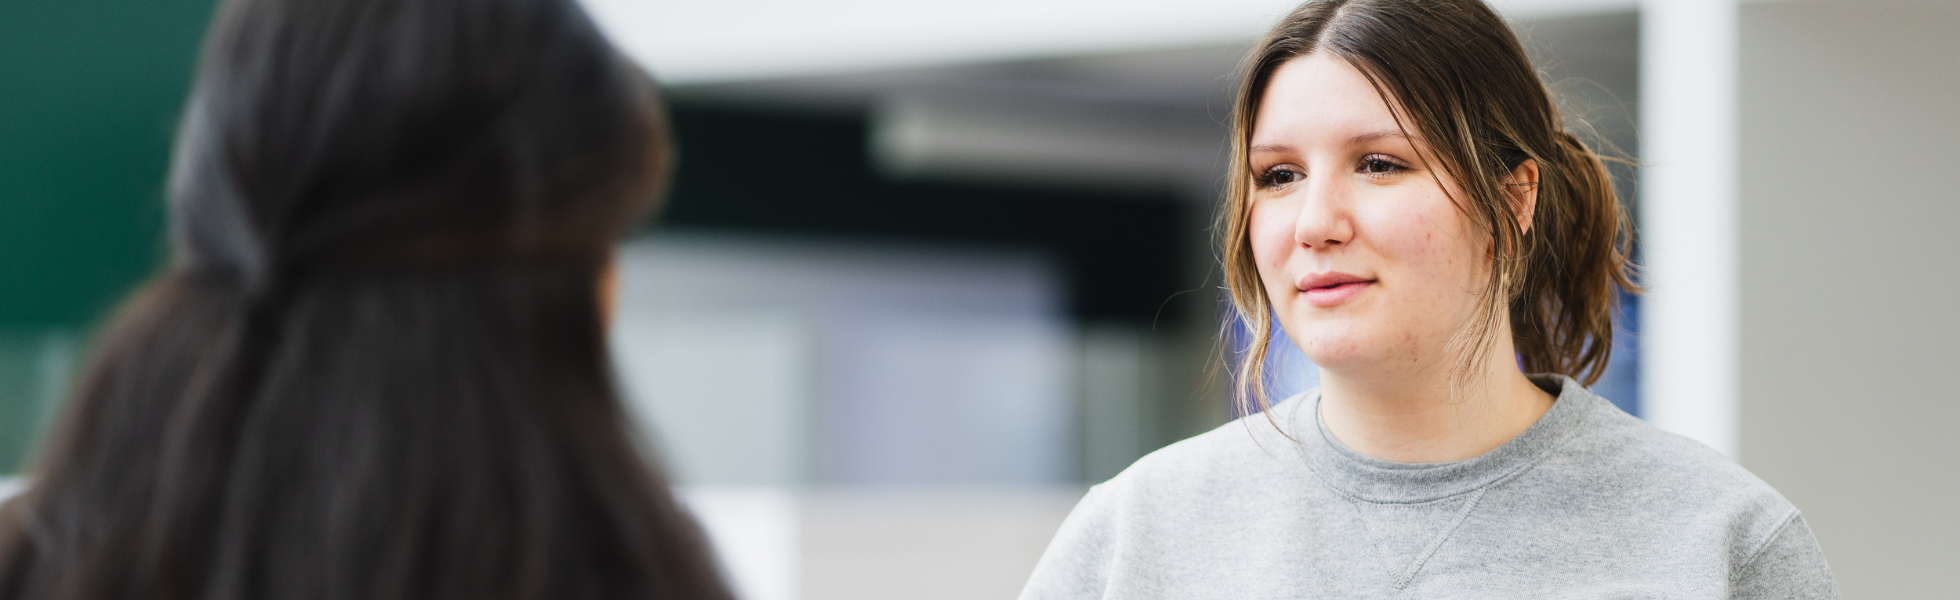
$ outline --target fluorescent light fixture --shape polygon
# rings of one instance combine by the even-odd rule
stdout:
[[[1224,126],[1205,119],[1104,102],[1070,102],[1053,99],[1034,101],[1009,97],[900,95],[883,100],[872,112],[871,143],[874,162],[886,174],[902,178],[967,178],[984,181],[1006,180],[1140,190],[1172,190],[1203,189],[1222,172],[1226,143]]]

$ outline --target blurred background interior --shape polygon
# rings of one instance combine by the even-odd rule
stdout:
[[[600,25],[667,84],[682,158],[665,215],[621,249],[622,287],[612,340],[622,388],[648,424],[647,437],[709,529],[745,599],[1011,598],[1080,492],[1150,451],[1233,418],[1218,357],[1241,343],[1220,291],[1209,231],[1227,154],[1225,134],[1237,60],[1291,0],[1147,1],[1005,0],[984,4],[909,0],[587,0]],[[1588,140],[1649,166],[1617,169],[1656,291],[1628,305],[1613,369],[1595,389],[1627,410],[1725,450],[1805,509],[1848,597],[1959,597],[1960,522],[1947,506],[1960,494],[1960,406],[1943,377],[1960,357],[1960,253],[1948,242],[1960,226],[1960,193],[1948,176],[1960,153],[1960,4],[1938,1],[1515,0],[1499,2]],[[161,203],[169,141],[212,0],[9,0],[0,6],[0,472],[22,470],[102,316],[165,257]],[[1269,375],[1287,395],[1315,385],[1312,367],[1295,352]]]

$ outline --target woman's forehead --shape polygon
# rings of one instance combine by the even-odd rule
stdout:
[[[1253,146],[1292,146],[1334,144],[1347,144],[1383,138],[1388,131],[1398,135],[1401,130],[1389,105],[1364,74],[1346,61],[1325,53],[1315,53],[1288,61],[1276,69],[1265,90],[1257,113],[1252,138]]]

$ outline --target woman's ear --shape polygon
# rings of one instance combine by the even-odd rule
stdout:
[[[1527,158],[1501,183],[1512,203],[1512,207],[1519,220],[1520,233],[1528,233],[1533,225],[1540,175],[1536,160]]]

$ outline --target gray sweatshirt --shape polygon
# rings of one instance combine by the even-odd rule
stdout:
[[[1455,463],[1399,464],[1365,457],[1334,441],[1318,420],[1319,393],[1310,391],[1273,408],[1277,428],[1257,414],[1155,452],[1089,492],[1062,525],[1020,597],[1024,600],[1079,599],[1475,598],[1692,599],[1837,598],[1833,579],[1815,539],[1797,509],[1761,480],[1706,446],[1661,430],[1624,413],[1568,378],[1537,377],[1540,386],[1560,390],[1555,405],[1524,433],[1488,454]]]

